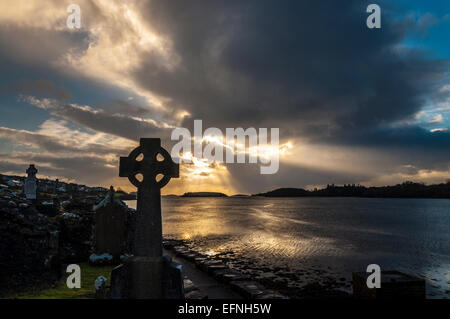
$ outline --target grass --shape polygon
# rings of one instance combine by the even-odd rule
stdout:
[[[107,266],[92,266],[87,263],[79,264],[81,271],[81,288],[77,289],[78,288],[69,289],[66,284],[66,281],[68,274],[62,278],[61,282],[59,282],[55,288],[46,289],[30,292],[15,296],[15,298],[22,299],[90,299],[94,298],[95,292],[94,283],[98,276],[103,276],[108,279],[107,285],[110,285],[110,277],[112,269],[116,266],[111,265]]]

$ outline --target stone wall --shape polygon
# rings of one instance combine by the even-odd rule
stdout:
[[[23,288],[37,284],[41,282],[50,282],[58,279],[60,273],[59,260],[59,233],[57,224],[48,217],[42,214],[25,201],[5,197],[0,199],[0,295],[3,296],[19,288]]]

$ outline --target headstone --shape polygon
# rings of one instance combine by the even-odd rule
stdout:
[[[37,180],[36,175],[38,171],[32,163],[26,171],[27,175],[28,175],[25,180],[24,187],[24,192],[27,199],[34,200],[37,198]]]
[[[119,200],[114,197],[115,192],[112,186],[111,187],[103,201],[94,207],[95,217],[95,254],[97,255],[110,254],[114,260],[119,260],[121,254],[124,253],[126,242],[125,243],[127,211],[129,209]]]
[[[76,196],[78,191],[77,184],[71,183],[67,185],[67,193],[69,194],[70,198],[74,198],[74,196]]]
[[[55,182],[54,181],[53,194],[57,194],[59,180],[57,178]]]
[[[113,271],[112,277],[111,298],[159,299],[166,296],[167,287],[163,284],[168,273],[173,277],[173,269],[178,269],[178,275],[182,274],[181,268],[174,268],[173,264],[166,262],[162,255],[161,190],[171,179],[179,176],[179,165],[173,162],[169,153],[161,147],[161,142],[159,138],[141,138],[139,147],[132,151],[128,157],[121,157],[119,176],[128,178],[132,184],[138,188],[137,203],[133,243],[132,248],[133,257],[128,259],[124,266],[120,266]],[[126,291],[120,287],[114,286],[116,284],[126,287]],[[138,179],[139,173],[142,178]],[[142,155],[143,159],[139,160]]]

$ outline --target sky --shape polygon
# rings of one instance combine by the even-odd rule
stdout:
[[[192,163],[181,164],[179,179],[173,179],[163,190],[164,194],[197,191],[220,191],[228,194],[261,192],[280,187],[312,188],[332,184],[388,185],[409,181],[432,183],[446,182],[450,177],[450,3],[446,1],[363,1],[359,0],[283,1],[250,0],[246,1],[174,1],[46,0],[0,0],[0,173],[24,175],[29,163],[35,163],[40,178],[52,178],[94,186],[115,186],[132,192],[134,188],[127,179],[118,177],[119,157],[128,155],[142,137],[161,137],[163,146],[169,150],[177,142],[171,140],[171,132],[178,127],[193,129],[194,120],[202,119],[204,128],[280,128],[280,165],[277,174],[262,175],[258,164],[209,163],[191,155]],[[381,7],[381,29],[368,29],[366,6],[375,2]],[[81,7],[81,29],[67,28],[67,7],[74,2]]]

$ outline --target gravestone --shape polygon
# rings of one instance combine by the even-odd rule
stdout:
[[[54,182],[53,190],[53,194],[57,194],[59,179],[55,179],[57,180]]]
[[[179,177],[179,165],[173,162],[169,153],[160,146],[161,142],[159,138],[141,138],[139,147],[132,151],[128,157],[120,157],[119,177],[127,177],[131,183],[138,188],[134,233],[132,248],[133,257],[129,258],[125,263],[113,270],[111,281],[111,298],[157,299],[166,297],[177,298],[183,298],[183,287],[181,266],[177,265],[162,255],[162,232],[161,209],[161,196],[160,189],[166,185],[171,179]],[[140,173],[141,179],[137,178]]]
[[[24,192],[27,199],[34,200],[37,198],[37,180],[36,175],[38,171],[37,169],[36,169],[34,164],[30,164],[29,168],[26,171],[27,175],[28,175],[25,180],[24,187]]]
[[[106,196],[98,205],[94,206],[95,218],[95,255],[101,255],[108,254],[112,256],[114,260],[120,260],[120,255],[124,253],[126,244],[125,239],[126,232],[127,206],[123,204],[120,200],[114,198],[115,192],[112,185]]]
[[[68,193],[71,199],[72,199],[76,196],[78,191],[78,187],[77,184],[71,183],[69,185],[68,183],[66,190],[67,188],[67,193]]]

